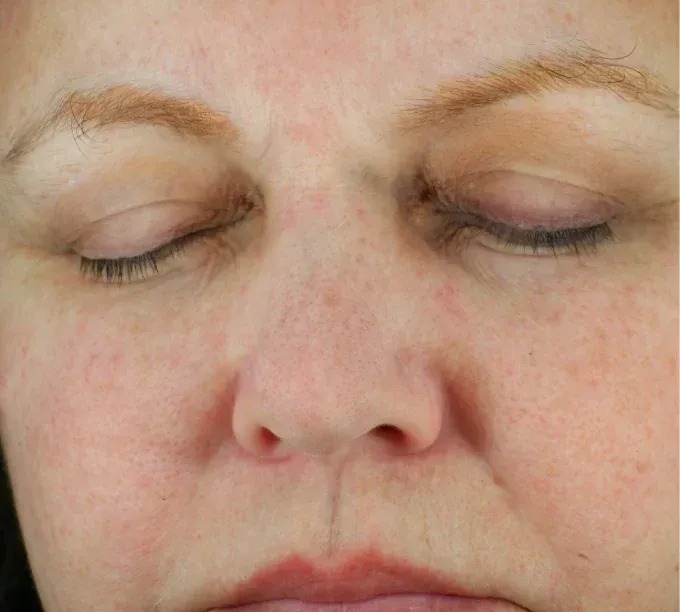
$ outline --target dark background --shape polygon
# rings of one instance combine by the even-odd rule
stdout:
[[[0,452],[0,612],[43,612],[32,578],[15,511],[10,484],[3,455]]]

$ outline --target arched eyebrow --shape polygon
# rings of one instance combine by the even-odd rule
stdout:
[[[481,75],[447,81],[432,89],[425,89],[421,99],[409,104],[399,112],[397,126],[399,131],[407,134],[420,129],[442,126],[472,109],[482,108],[521,96],[537,99],[548,93],[573,90],[597,90],[609,92],[626,101],[643,105],[661,112],[671,118],[678,118],[678,92],[644,68],[624,65],[619,62],[626,58],[608,58],[587,44],[571,44],[566,46],[517,60],[511,60],[501,65],[493,65]]]
[[[178,134],[200,138],[213,137],[232,142],[236,141],[241,133],[226,114],[216,111],[198,99],[177,97],[158,89],[144,89],[130,83],[98,89],[82,89],[55,94],[49,108],[36,120],[22,128],[15,137],[14,142],[4,159],[7,164],[15,163],[27,155],[46,139],[60,131],[70,129],[76,139],[87,135],[88,131],[112,125],[147,125],[167,127]]]
[[[678,93],[645,68],[627,66],[619,63],[622,58],[608,58],[586,45],[571,45],[495,66],[480,75],[449,80],[433,89],[426,89],[420,98],[407,103],[395,111],[394,125],[398,133],[407,135],[427,128],[438,127],[449,123],[470,110],[488,107],[503,101],[522,96],[537,98],[550,92],[573,90],[602,90],[610,92],[625,100],[658,110],[670,117],[678,118]],[[76,137],[85,136],[88,130],[116,124],[129,125],[137,124],[164,126],[179,134],[201,138],[218,138],[233,144],[238,142],[241,132],[226,114],[211,108],[200,100],[173,96],[160,90],[145,90],[130,83],[101,89],[82,89],[55,96],[56,100],[40,118],[19,130],[0,166],[16,164],[52,133],[70,128]]]

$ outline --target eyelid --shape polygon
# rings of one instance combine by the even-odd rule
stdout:
[[[202,240],[219,239],[221,244],[231,250],[231,246],[227,238],[221,238],[222,235],[228,236],[230,231],[240,224],[253,211],[259,209],[257,203],[247,198],[242,198],[239,203],[228,211],[230,218],[225,219],[220,213],[213,217],[212,224],[205,227],[207,221],[202,221],[182,230],[176,232],[177,236],[171,240],[155,248],[130,257],[103,258],[94,258],[80,257],[80,270],[85,277],[94,281],[104,278],[106,284],[117,281],[120,285],[125,277],[131,283],[136,281],[138,276],[144,281],[148,272],[158,276],[162,274],[157,265],[169,259],[183,256],[188,249]]]
[[[105,283],[111,283],[113,278],[120,284],[126,276],[129,282],[133,282],[133,274],[145,279],[150,269],[154,275],[161,275],[157,265],[168,259],[183,256],[186,250],[194,243],[202,239],[214,237],[223,232],[227,231],[230,227],[217,226],[183,235],[159,247],[136,256],[112,259],[89,259],[85,257],[81,257],[80,267],[81,273],[89,279],[94,280],[105,278]]]
[[[481,215],[487,219],[518,228],[547,228],[556,229],[601,223],[622,213],[625,208],[624,204],[613,197],[569,183],[542,176],[536,176],[510,170],[495,170],[473,174],[454,186],[435,181],[434,186],[436,193],[444,203],[455,201],[464,211]]]
[[[543,203],[543,189],[536,189],[536,181],[542,182],[545,190],[546,178],[522,177],[518,182],[514,173],[496,172],[476,175],[478,182],[468,180],[462,188],[450,182],[427,178],[421,186],[415,209],[416,220],[423,220],[426,239],[439,251],[448,252],[452,246],[457,250],[474,244],[505,255],[516,255],[509,251],[524,250],[518,254],[526,256],[528,248],[532,250],[533,257],[544,255],[578,255],[582,252],[595,253],[605,242],[621,242],[609,223],[616,219],[613,213],[621,210],[620,206],[601,194],[548,179],[548,196]],[[510,175],[525,189],[506,190],[503,182],[484,181],[490,176],[497,181]],[[556,213],[554,205],[556,190],[563,190],[569,197],[561,195]],[[526,211],[525,204],[528,195],[538,201]],[[580,204],[583,198],[588,203],[585,207]],[[480,184],[488,189],[476,189]],[[430,213],[423,214],[423,209],[429,209]],[[603,218],[603,211],[609,211],[608,215]]]
[[[207,210],[203,207],[198,210],[199,206],[196,202],[187,202],[165,201],[135,207],[99,221],[88,228],[85,233],[72,244],[71,250],[88,259],[120,259],[129,258],[156,250],[183,236],[211,227],[230,224],[232,218],[237,217],[243,205],[239,203],[223,207],[213,206]]]

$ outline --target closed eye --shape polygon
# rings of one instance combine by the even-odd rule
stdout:
[[[556,257],[560,254],[580,254],[582,251],[593,255],[602,243],[618,241],[609,223],[604,223],[574,227],[552,229],[540,227],[527,229],[498,222],[477,214],[453,210],[438,213],[444,216],[441,228],[438,232],[438,242],[440,247],[446,249],[453,247],[459,249],[473,237],[482,233],[493,237],[501,248],[506,250],[521,248],[525,251],[529,248],[534,256],[550,254]]]
[[[212,237],[228,230],[231,226],[218,226],[211,228],[200,230],[175,239],[170,242],[155,249],[137,256],[112,259],[91,259],[81,256],[80,267],[81,273],[88,279],[120,284],[125,280],[131,282],[137,279],[145,280],[149,275],[160,275],[159,264],[168,259],[182,257],[190,245],[202,238]]]

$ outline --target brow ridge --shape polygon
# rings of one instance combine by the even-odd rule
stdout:
[[[395,110],[395,124],[398,132],[404,134],[448,124],[467,111],[490,106],[519,96],[537,97],[550,92],[578,89],[595,89],[609,91],[622,99],[659,110],[671,117],[678,117],[678,93],[646,69],[618,64],[624,58],[609,58],[588,45],[571,43],[536,55],[491,66],[481,74],[446,81],[433,89],[421,88],[422,95]],[[158,89],[143,89],[131,84],[122,84],[100,89],[84,89],[55,93],[49,112],[20,132],[0,166],[17,163],[40,144],[44,138],[60,129],[70,128],[76,141],[87,136],[89,131],[115,124],[136,124],[164,126],[181,135],[204,139],[217,137],[236,144],[241,133],[227,115],[212,109],[200,100],[173,96]]]

